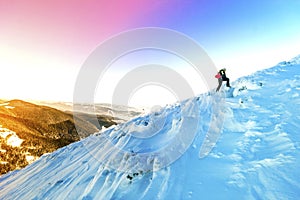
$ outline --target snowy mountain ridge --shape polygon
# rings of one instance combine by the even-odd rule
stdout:
[[[300,88],[299,59],[297,61],[284,64],[280,63],[275,67],[257,72],[252,75],[240,78],[232,84],[234,90],[230,92],[223,88],[221,93],[212,92],[195,97],[149,114],[133,119],[128,122],[94,135],[44,156],[24,169],[7,174],[0,177],[0,199],[164,199],[297,199],[300,195],[300,147],[299,122]]]
[[[284,61],[279,63],[278,65],[284,65],[282,66],[287,65],[299,65],[300,63],[300,55],[297,56],[288,61]]]

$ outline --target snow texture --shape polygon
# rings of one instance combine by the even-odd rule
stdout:
[[[228,92],[224,87],[220,93],[211,92],[167,107],[145,116],[139,117],[60,149],[51,154],[45,155],[24,169],[7,174],[0,177],[0,199],[150,199],[290,199],[298,199],[300,195],[300,136],[299,132],[300,120],[300,75],[299,70],[300,64],[299,57],[289,62],[283,62],[272,68],[257,72],[252,75],[241,78],[232,84],[233,90]]]

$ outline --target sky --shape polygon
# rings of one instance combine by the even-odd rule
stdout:
[[[77,0],[73,1],[49,0],[6,1],[0,0],[0,25],[1,29],[0,40],[0,98],[9,99],[15,98],[36,100],[73,101],[74,86],[82,65],[95,48],[113,36],[132,29],[147,27],[154,27],[167,28],[184,34],[198,43],[212,60],[217,68],[226,67],[228,77],[232,80],[264,68],[272,67],[281,61],[290,59],[300,54],[300,28],[299,24],[300,14],[300,0],[254,0],[250,1],[230,0],[125,0],[97,1],[91,0],[83,1]],[[163,105],[176,100],[177,96],[165,87],[150,84],[140,87],[133,92],[129,101],[129,105],[150,106],[157,103]],[[132,56],[131,61],[123,62],[115,62],[110,73],[106,74],[105,89],[100,85],[95,93],[95,101],[110,103],[112,97],[111,93],[118,82],[128,71],[128,66],[135,63],[144,64],[135,60],[138,56]],[[158,55],[154,57],[152,53],[144,52],[142,56],[147,59],[155,57],[157,63],[175,67],[174,63],[178,58],[173,59],[168,63],[170,55],[164,56]],[[200,93],[201,80],[189,73],[183,73],[183,77],[191,84],[195,94]],[[179,73],[186,71],[190,66],[182,64]]]

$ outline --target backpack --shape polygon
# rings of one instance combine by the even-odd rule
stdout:
[[[215,75],[215,78],[220,79],[218,78],[222,78],[221,77],[220,73],[219,73]]]

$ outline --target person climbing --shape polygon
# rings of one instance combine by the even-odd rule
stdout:
[[[222,82],[225,81],[226,81],[226,85],[227,87],[231,87],[230,85],[230,81],[228,77],[226,75],[226,68],[224,68],[220,70],[216,76],[215,74],[215,78],[219,79],[218,80],[219,85],[218,86],[216,90],[218,92],[222,85]]]

